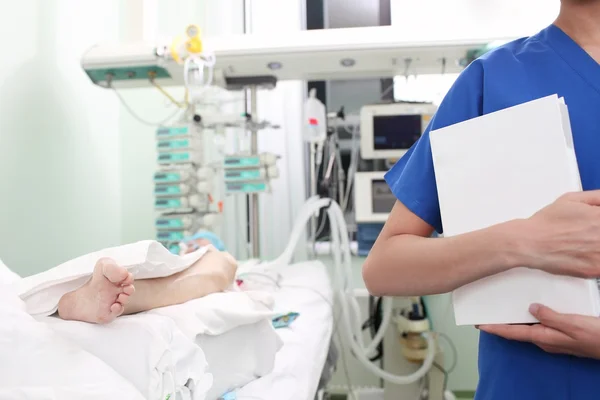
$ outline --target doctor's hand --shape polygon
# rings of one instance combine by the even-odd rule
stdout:
[[[562,196],[553,203],[539,211],[529,218],[520,222],[515,229],[521,237],[518,243],[521,265],[555,274],[589,278],[600,277],[600,190],[571,193]]]
[[[547,307],[539,305],[531,305],[530,310],[531,314],[539,320],[541,324],[531,325],[483,325],[478,328],[481,330],[511,340],[533,343],[547,352],[572,355],[582,357],[600,359],[600,318],[568,314],[559,314]]]

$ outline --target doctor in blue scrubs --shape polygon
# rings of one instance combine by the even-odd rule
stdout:
[[[398,200],[363,267],[363,276],[367,287],[373,295],[414,296],[449,292],[469,282],[523,265],[553,273],[582,277],[600,277],[600,0],[562,0],[560,14],[555,23],[533,36],[512,42],[485,55],[466,68],[450,90],[421,140],[387,173],[386,180]],[[584,192],[567,194],[527,219],[511,221],[482,230],[450,238],[430,238],[433,231],[443,232],[429,140],[429,131],[552,94],[564,97],[568,105],[576,150]],[[476,400],[598,400],[600,394],[600,318],[559,314],[541,305],[532,305],[530,310],[542,323],[534,326],[482,326],[479,345],[479,381]]]

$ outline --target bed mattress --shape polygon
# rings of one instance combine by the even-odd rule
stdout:
[[[296,312],[301,315],[287,328],[278,329],[277,332],[284,344],[277,354],[273,371],[267,375],[251,382],[236,392],[238,399],[289,400],[314,400],[327,358],[333,327],[333,295],[326,267],[321,262],[312,261],[288,266],[276,269],[280,276],[278,288],[274,293],[276,308],[280,313]]]

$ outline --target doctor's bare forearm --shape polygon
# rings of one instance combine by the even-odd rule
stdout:
[[[415,296],[446,293],[473,281],[523,265],[527,252],[523,234],[524,221],[516,220],[478,231],[449,238],[431,238],[408,234],[402,234],[379,238],[370,253],[363,267],[363,277],[368,290],[373,294],[379,296]]]

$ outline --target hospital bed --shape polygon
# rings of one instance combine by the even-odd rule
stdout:
[[[281,256],[270,262],[248,262],[239,266],[238,275],[242,289],[214,294],[182,304],[119,318],[111,324],[101,326],[54,319],[45,321],[56,332],[114,368],[148,398],[179,400],[214,400],[226,391],[235,390],[233,399],[294,400],[313,400],[331,375],[336,359],[331,343],[334,326],[333,309],[334,296],[341,306],[342,332],[351,340],[357,336],[352,330],[360,331],[360,315],[352,315],[357,307],[349,289],[353,287],[348,273],[349,247],[345,224],[339,205],[328,199],[311,198],[299,213],[287,247]],[[90,254],[67,265],[61,273],[51,270],[29,279],[24,298],[28,313],[36,309],[44,319],[54,312],[61,296],[87,279],[82,273],[100,257],[110,257],[133,273],[136,279],[148,279],[178,272],[190,266],[201,257],[200,250],[182,257],[175,256],[155,241],[102,250],[102,254]],[[336,272],[330,281],[326,267],[320,262],[291,263],[292,256],[308,220],[318,209],[325,207],[332,223],[332,249]],[[365,361],[372,371],[400,384],[412,382],[430,369],[434,353],[429,351],[420,370],[406,377],[382,373],[377,366]],[[378,345],[384,331],[380,328],[371,344],[351,343],[353,353],[361,360],[367,358],[368,348]],[[283,329],[273,330],[272,319],[277,314],[298,313],[298,317]],[[383,320],[389,322],[392,310],[388,306],[383,313]],[[129,335],[129,343],[123,343],[123,337],[137,329],[137,335]],[[425,335],[429,348],[434,348],[433,338]],[[118,344],[122,347],[117,352],[111,344]],[[110,343],[102,347],[97,343]],[[119,364],[124,359],[130,363]]]
[[[270,270],[270,276],[276,275],[273,293],[277,310],[282,313],[295,312],[300,314],[289,327],[276,330],[283,342],[283,346],[276,356],[274,369],[271,373],[252,382],[236,391],[237,399],[313,400],[319,388],[326,384],[336,361],[335,349],[330,346],[333,329],[333,293],[325,265],[317,261],[311,261],[290,265],[284,265]]]

